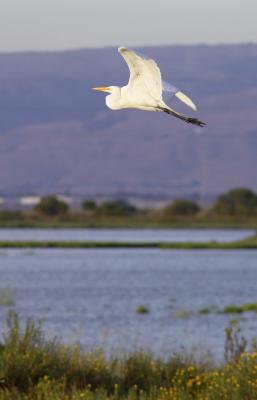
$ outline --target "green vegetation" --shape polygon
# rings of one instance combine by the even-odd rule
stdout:
[[[257,313],[257,303],[247,303],[245,304],[240,306],[234,305],[230,305],[225,307],[221,312],[221,313],[228,314],[233,313],[240,314],[246,312],[253,312]]]
[[[257,219],[253,218],[224,218],[211,216],[177,217],[173,219],[164,218],[158,211],[150,212],[137,212],[131,215],[123,216],[110,216],[95,214],[94,212],[74,213],[68,213],[61,215],[51,216],[25,211],[18,216],[10,213],[8,217],[0,218],[0,228],[90,228],[113,228],[118,229],[122,228],[135,229],[206,229],[219,229],[223,228],[240,229],[257,229]]]
[[[145,307],[147,306],[141,305],[137,307],[136,312],[136,313],[141,314],[148,314],[150,312],[149,308]]]
[[[81,205],[81,210],[74,211],[69,209],[68,205],[54,196],[48,196],[42,199],[40,203],[36,206],[34,210],[16,211],[12,211],[4,210],[0,211],[0,227],[7,227],[70,228],[176,228],[257,228],[257,195],[253,192],[247,189],[235,189],[219,197],[214,204],[202,209],[196,202],[183,199],[176,200],[163,209],[138,209],[133,205],[124,200],[110,201],[105,201],[99,204],[93,199],[85,199]]]
[[[192,316],[193,315],[193,311],[189,310],[180,310],[178,311],[177,311],[175,316],[177,317],[175,318],[182,318],[180,319],[187,318],[188,318]]]
[[[4,307],[2,306],[9,307],[14,306],[14,301],[13,296],[10,290],[4,288],[0,288],[0,307]]]
[[[219,197],[215,203],[214,203],[212,211],[216,214],[220,215],[237,216],[257,216],[257,195],[253,191],[242,188],[232,190],[225,194]]]
[[[35,210],[41,214],[48,216],[53,216],[66,214],[69,208],[69,207],[65,202],[58,199],[57,197],[53,196],[48,196],[42,198],[39,203],[35,208]]]
[[[100,204],[96,209],[96,214],[98,215],[113,216],[125,216],[130,215],[136,212],[136,208],[127,202],[121,200],[119,201],[106,201]]]
[[[164,209],[164,214],[167,218],[171,217],[192,216],[196,215],[200,210],[200,207],[194,202],[188,200],[178,199],[173,202]]]
[[[211,308],[207,307],[204,307],[198,310],[198,314],[202,315],[206,315],[211,313],[212,309],[211,311]]]
[[[226,306],[222,311],[219,312],[224,314],[237,313],[242,313],[243,311],[241,306],[232,305],[228,305],[230,306]]]
[[[174,249],[185,250],[206,250],[210,249],[215,250],[247,249],[257,249],[257,236],[244,240],[233,242],[224,243],[214,242],[144,242],[107,242],[75,241],[4,241],[0,241],[0,248],[82,248],[86,249],[93,248],[123,248],[132,249],[141,248],[170,250]]]
[[[97,206],[95,201],[91,199],[87,199],[83,201],[81,205],[82,209],[86,211],[93,211],[95,210]]]
[[[257,303],[249,303],[245,304],[241,307],[243,307],[243,312],[253,312],[257,313]]]
[[[0,224],[11,223],[14,221],[14,223],[22,219],[22,212],[20,211],[1,210],[0,210]]]
[[[209,314],[213,312],[215,312],[221,314],[241,314],[247,312],[252,312],[257,313],[257,303],[245,303],[247,304],[239,305],[229,305],[220,310],[215,306],[213,305],[208,307],[204,307],[200,309],[196,312],[200,315]]]
[[[0,345],[0,400],[77,400],[81,399],[96,400],[204,400],[237,400],[245,399],[252,400],[256,399],[257,387],[257,348],[252,342],[250,352],[246,352],[247,342],[241,334],[239,324],[231,323],[225,332],[225,364],[218,366],[209,359],[196,362],[195,357],[184,354],[177,354],[165,359],[157,358],[146,352],[141,351],[117,357],[105,357],[103,351],[84,352],[79,346],[69,346],[61,344],[57,339],[46,339],[40,324],[29,319],[23,328],[16,314],[12,312],[8,314],[7,329]]]

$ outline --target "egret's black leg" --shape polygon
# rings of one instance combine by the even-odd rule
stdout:
[[[203,127],[207,124],[201,121],[196,118],[187,117],[176,112],[168,108],[162,107],[160,107],[161,110],[166,113],[182,120],[186,122],[197,126]]]

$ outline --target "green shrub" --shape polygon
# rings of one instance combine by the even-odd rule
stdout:
[[[47,196],[42,198],[35,208],[36,211],[44,215],[51,216],[62,215],[67,213],[69,208],[68,204],[67,204],[63,201],[59,200],[56,196]]]
[[[117,201],[106,201],[102,203],[98,206],[96,210],[98,215],[111,216],[124,216],[133,214],[136,210],[134,206],[127,202],[125,201],[119,200]]]
[[[257,196],[252,190],[241,188],[237,188],[239,189],[234,189],[225,194],[221,195],[213,205],[212,210],[215,214],[235,216],[247,216],[252,215],[257,213]]]
[[[200,208],[195,202],[187,200],[179,199],[173,202],[164,209],[164,215],[167,217],[172,216],[170,217],[185,216],[193,216],[199,212]]]
[[[86,211],[93,211],[95,210],[97,206],[95,201],[90,199],[87,199],[83,201],[81,205],[82,209]]]

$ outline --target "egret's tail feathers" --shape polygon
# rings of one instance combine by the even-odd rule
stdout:
[[[183,92],[179,91],[175,93],[175,96],[195,111],[197,111],[197,107],[191,99],[186,95]]]
[[[161,110],[168,114],[180,119],[186,122],[200,127],[203,127],[207,124],[201,121],[196,118],[187,117],[172,110],[173,109],[161,107]]]

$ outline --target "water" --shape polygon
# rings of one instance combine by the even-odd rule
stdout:
[[[87,349],[102,346],[108,354],[118,349],[131,350],[138,348],[150,349],[157,355],[167,355],[184,347],[189,350],[195,347],[201,352],[211,350],[216,358],[222,358],[224,343],[224,330],[233,316],[224,315],[213,312],[207,315],[197,315],[199,308],[214,306],[220,308],[230,304],[241,304],[257,301],[256,285],[257,279],[257,251],[238,250],[216,251],[137,249],[133,250],[111,249],[71,249],[19,250],[5,249],[0,251],[0,288],[9,290],[15,302],[15,308],[24,322],[28,316],[42,319],[44,329],[49,336],[56,335],[68,343],[79,341]],[[248,340],[256,336],[257,328],[257,315],[248,312],[241,323],[244,334]],[[3,331],[4,323],[9,307],[0,307],[0,331]],[[135,310],[140,304],[149,308],[150,312],[143,315],[137,314]],[[185,311],[193,313],[185,318],[179,318]]]
[[[3,240],[9,241],[14,240],[40,240],[66,240],[103,241],[115,241],[126,242],[130,241],[137,242],[184,242],[188,241],[193,242],[206,242],[211,241],[226,242],[239,240],[254,235],[254,230],[242,230],[202,229],[181,230],[177,229],[0,229],[0,241]]]

